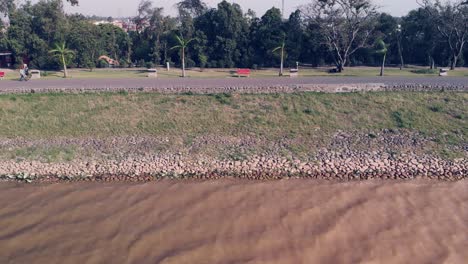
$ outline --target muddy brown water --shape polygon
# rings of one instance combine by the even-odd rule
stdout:
[[[85,184],[25,185],[6,183],[0,184],[0,263],[212,263],[468,263],[468,181],[452,183],[432,182],[371,182],[335,183],[300,180],[287,180],[272,182],[251,182],[223,180],[208,182],[187,182],[167,181],[137,185],[125,184]]]

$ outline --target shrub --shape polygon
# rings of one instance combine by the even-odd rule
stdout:
[[[126,60],[122,59],[119,61],[119,63],[121,68],[128,68],[129,66],[129,64]]]
[[[222,104],[229,105],[231,104],[231,99],[232,95],[227,93],[223,93],[221,94],[217,94],[214,96],[217,101]]]
[[[108,62],[104,60],[99,60],[98,64],[98,68],[108,68],[109,66]]]
[[[443,109],[444,108],[440,105],[432,105],[434,106],[430,106],[429,109],[433,112],[441,112]]]
[[[149,69],[154,68],[155,64],[152,62],[146,62],[145,65],[145,67]]]
[[[392,117],[396,123],[396,125],[400,128],[411,128],[412,126],[412,125],[411,121],[404,117],[402,113],[399,111],[395,111],[393,112],[392,113]]]
[[[128,95],[128,91],[124,90],[119,90],[119,92],[117,92],[121,95],[126,96]]]
[[[208,57],[206,55],[202,54],[199,55],[200,68],[203,70],[207,65]]]
[[[189,58],[187,58],[186,61],[186,67],[188,68],[192,68],[196,66],[196,65],[195,61]]]
[[[316,110],[309,108],[307,108],[302,111],[304,114],[311,115],[320,115],[320,112]]]
[[[435,69],[414,69],[416,70],[411,70],[412,73],[419,74],[437,74],[437,70]]]
[[[142,59],[137,62],[137,67],[143,68],[143,66],[144,68],[146,64],[144,60]]]

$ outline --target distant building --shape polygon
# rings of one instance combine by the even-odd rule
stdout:
[[[125,22],[123,25],[123,29],[127,32],[137,31],[137,27],[136,24],[129,20],[130,21]]]
[[[96,21],[92,23],[95,25],[110,24],[111,24],[115,26],[123,29],[123,22],[119,21],[111,21],[113,22],[105,21]]]
[[[6,51],[0,51],[0,68],[10,68],[12,65],[13,59],[12,52]]]
[[[132,20],[128,19],[126,19],[126,21],[119,20],[109,21],[104,20],[98,21],[94,21],[93,24],[96,25],[109,24],[113,25],[122,29],[126,32],[135,31],[137,30],[137,26],[136,25]]]

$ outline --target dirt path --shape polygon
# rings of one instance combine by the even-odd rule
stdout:
[[[91,184],[28,185],[0,184],[0,263],[409,263],[464,263],[468,257],[468,200],[468,181],[453,183],[421,182],[370,182],[338,184],[299,180],[259,183],[236,181],[192,182],[167,181],[141,185],[115,184],[109,185]]]

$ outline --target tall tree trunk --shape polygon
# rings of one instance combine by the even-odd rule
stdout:
[[[66,62],[65,57],[66,56],[62,55],[62,60],[64,71],[64,78],[67,78],[68,76]]]
[[[185,48],[182,48],[182,77],[184,78],[186,77],[185,66]]]
[[[399,41],[398,43],[398,49],[400,60],[400,69],[401,71],[404,67],[404,60],[401,47],[401,43]]]
[[[344,71],[344,62],[342,61],[338,61],[337,66],[337,71],[340,73]]]
[[[450,69],[453,70],[455,70],[456,66],[457,66],[458,56],[455,55],[454,54],[451,62],[451,66]]]
[[[128,45],[127,56],[127,62],[130,68],[131,63],[132,65],[131,58],[131,54],[132,50],[130,45]]]
[[[168,61],[167,56],[168,58],[167,51],[167,42],[164,42],[164,46],[163,44],[164,48],[164,62],[167,63]]]
[[[380,72],[380,76],[384,76],[385,65],[386,57],[386,52],[383,57],[383,59]]]
[[[279,76],[283,76],[284,72],[283,73],[284,58],[284,48],[282,48],[281,51],[281,60],[280,71]]]
[[[429,56],[430,70],[434,70],[435,68],[435,63],[433,58],[430,54]]]

